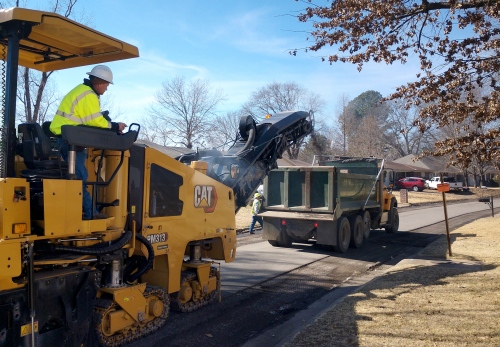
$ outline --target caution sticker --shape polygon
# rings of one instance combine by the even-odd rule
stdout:
[[[28,324],[21,326],[21,330],[20,335],[21,337],[26,336],[32,333],[32,331],[31,327],[32,327],[31,323],[28,323]],[[34,324],[34,331],[37,332],[38,332],[38,321],[35,321]]]

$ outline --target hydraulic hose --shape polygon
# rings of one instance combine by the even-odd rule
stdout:
[[[142,268],[135,272],[131,274],[127,275],[127,282],[133,282],[143,275],[152,268],[154,260],[154,249],[150,242],[144,236],[140,234],[136,234],[136,240],[142,243],[147,248],[148,254],[147,262]]]
[[[256,134],[256,130],[254,127],[250,129],[248,133],[249,135],[248,139],[244,146],[241,150],[236,153],[236,155],[238,155],[245,152],[250,148],[253,146]]]
[[[84,247],[76,247],[57,245],[54,246],[54,250],[79,254],[90,255],[101,255],[105,254],[112,253],[124,247],[130,240],[132,236],[132,231],[126,230],[124,234],[118,239],[113,241],[107,246],[105,242],[94,246]]]
[[[248,138],[243,148],[235,154],[238,155],[244,153],[253,146],[256,136],[256,125],[254,120],[252,116],[248,115],[250,116],[242,117],[240,120],[239,130],[242,137],[243,138],[245,138],[245,136],[248,132]]]

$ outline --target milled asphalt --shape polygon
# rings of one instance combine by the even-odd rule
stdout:
[[[380,275],[374,271],[362,276],[351,279],[347,282],[345,282],[304,310],[300,311],[291,319],[284,324],[280,325],[253,339],[244,344],[243,347],[260,347],[265,346],[270,347],[275,346],[279,346],[289,341],[303,329],[304,327],[313,322],[345,297],[357,290],[370,281]]]
[[[298,312],[294,317],[283,324],[267,331],[259,336],[245,343],[242,347],[260,347],[264,346],[269,347],[279,346],[292,340],[294,336],[303,330],[305,326],[312,323],[318,318],[342,300],[348,295],[358,290],[374,279],[380,276],[393,267],[392,265],[383,265],[360,276],[349,278],[343,283],[304,310]],[[394,258],[395,263],[402,259]]]
[[[360,276],[349,279],[334,290],[317,301],[305,310],[301,311],[291,319],[285,323],[245,343],[242,347],[259,347],[263,346],[270,347],[278,347],[289,342],[309,324],[313,324],[320,317],[325,314],[333,314],[330,310],[347,296],[361,289],[375,279],[384,275],[386,271],[395,269],[389,265],[384,265],[377,269]],[[450,266],[451,271],[456,272],[457,267],[462,267],[470,272],[471,266],[476,266],[479,272],[481,266],[480,262],[457,260],[439,260],[411,258],[413,259],[403,259],[396,265],[403,265],[410,263],[415,266],[430,266],[437,265],[442,266]]]

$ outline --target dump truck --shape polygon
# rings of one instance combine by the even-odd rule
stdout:
[[[399,217],[396,198],[383,184],[383,160],[372,158],[330,157],[321,159],[318,166],[281,167],[271,171],[264,181],[264,197],[263,210],[260,214],[263,218],[263,238],[275,247],[289,247],[294,243],[302,243],[313,242],[328,250],[332,249],[339,252],[345,252],[351,247],[359,248],[369,236],[371,229],[385,228],[388,233],[397,233],[399,226]]]
[[[164,325],[171,309],[189,313],[220,298],[220,270],[216,263],[234,261],[236,254],[235,212],[245,205],[284,151],[312,131],[313,119],[307,111],[291,111],[268,115],[259,124],[250,116],[242,116],[235,141],[228,153],[203,149],[173,159],[160,148],[139,142],[140,124],[131,124],[127,133],[119,134],[107,129],[84,126],[63,126],[60,139],[50,134],[50,123],[22,123],[15,127],[17,79],[19,65],[44,72],[139,57],[136,47],[53,13],[20,8],[0,10],[0,39],[3,62],[0,70],[4,113],[0,160],[0,347],[25,346],[119,346],[155,332]],[[95,209],[105,214],[107,219],[82,219],[82,181],[75,176],[75,150],[87,147],[88,188]],[[62,161],[56,147],[50,145],[62,141],[69,145],[68,162]]]

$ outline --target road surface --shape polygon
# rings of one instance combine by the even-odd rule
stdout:
[[[260,235],[239,235],[236,259],[233,263],[221,264],[222,302],[205,307],[195,312],[183,314],[172,311],[166,324],[160,331],[128,345],[129,347],[192,346],[242,346],[246,347],[267,346],[278,346],[292,336],[330,304],[353,291],[356,287],[381,273],[380,269],[392,266],[401,260],[414,254],[445,233],[444,212],[442,203],[431,206],[400,208],[400,233],[388,234],[383,230],[372,230],[370,237],[360,249],[351,249],[345,254],[324,251],[311,245],[295,244],[290,248],[276,248],[261,239]],[[480,217],[491,216],[491,211],[487,204],[473,201],[462,203],[449,203],[447,207],[450,228],[454,229]],[[496,207],[500,201],[494,201]]]

